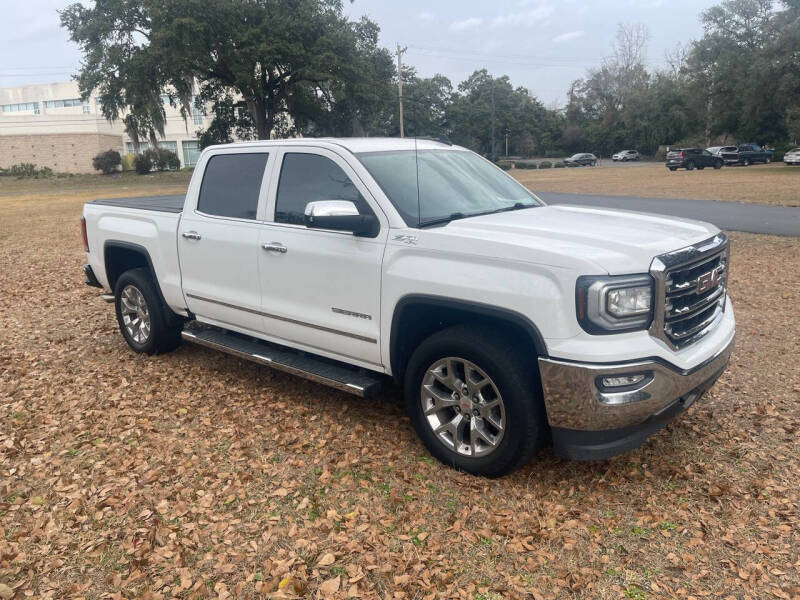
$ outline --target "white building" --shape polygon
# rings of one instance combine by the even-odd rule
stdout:
[[[82,102],[77,83],[71,82],[0,88],[0,168],[27,162],[65,172],[93,172],[91,158],[103,150],[114,149],[122,154],[133,152],[133,142],[125,132],[121,121],[109,122],[103,116],[96,96]],[[194,166],[200,153],[196,132],[209,126],[212,118],[193,108],[191,118],[184,120],[178,108],[171,107],[167,96],[163,96],[166,116],[165,135],[157,144],[176,153],[183,166]],[[139,150],[145,149],[150,144],[142,143]]]

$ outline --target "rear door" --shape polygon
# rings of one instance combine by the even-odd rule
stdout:
[[[388,232],[388,221],[359,177],[342,157],[328,149],[292,145],[283,149],[276,158],[267,219],[261,231],[260,268],[262,295],[263,328],[265,335],[330,356],[359,361],[366,366],[379,367],[381,363],[379,338],[381,265]],[[357,237],[350,233],[306,228],[303,217],[306,203],[319,200],[348,200],[354,202],[362,214],[374,213],[382,225],[375,238]]]
[[[203,177],[198,189],[190,190],[188,198],[194,197],[193,206],[187,206],[181,218],[177,239],[184,297],[189,310],[201,320],[225,327],[259,333],[262,327],[261,309],[261,290],[258,271],[259,243],[262,227],[257,218],[260,206],[264,207],[271,156],[265,149],[236,149],[201,158]]]

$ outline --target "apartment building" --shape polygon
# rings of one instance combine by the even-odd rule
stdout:
[[[85,101],[81,100],[77,82],[69,82],[0,88],[0,167],[26,162],[49,167],[58,172],[86,173],[93,172],[91,158],[102,151],[113,149],[123,154],[134,151],[134,143],[125,132],[121,121],[110,122],[103,117],[99,101],[94,96]],[[194,108],[190,119],[184,120],[178,108],[172,108],[166,95],[161,97],[165,105],[166,121],[164,139],[157,142],[159,146],[177,153],[183,167],[195,165],[200,152],[196,131],[209,127],[210,119]],[[140,145],[140,151],[150,146],[145,143]]]

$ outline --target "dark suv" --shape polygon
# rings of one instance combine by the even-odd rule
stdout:
[[[666,159],[666,166],[670,171],[674,171],[681,167],[691,171],[695,168],[701,170],[708,166],[718,169],[722,167],[724,163],[722,157],[712,154],[706,150],[699,148],[685,148],[668,152]]]

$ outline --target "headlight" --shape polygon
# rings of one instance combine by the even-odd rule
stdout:
[[[653,285],[652,278],[648,275],[631,275],[629,276],[583,276],[578,278],[576,286],[576,304],[577,318],[583,329],[592,334],[607,334],[646,329],[652,320],[652,305]]]

